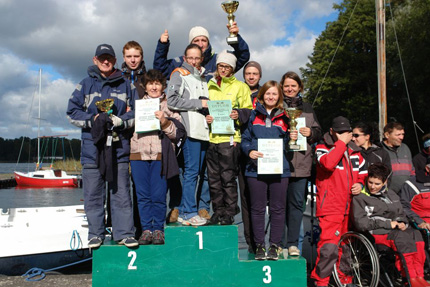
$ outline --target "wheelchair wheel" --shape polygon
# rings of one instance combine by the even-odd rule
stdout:
[[[333,276],[336,285],[340,287],[346,285],[345,278],[352,278],[352,283],[358,286],[363,286],[376,287],[378,284],[380,275],[378,254],[369,240],[364,235],[353,232],[346,232],[341,238],[338,244],[340,259],[336,263],[334,267]]]

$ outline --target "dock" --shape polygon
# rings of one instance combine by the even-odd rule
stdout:
[[[3,188],[15,187],[17,184],[15,180],[14,174],[0,174],[0,189]]]

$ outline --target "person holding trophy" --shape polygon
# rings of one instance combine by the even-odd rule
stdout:
[[[256,108],[252,111],[247,128],[242,137],[242,151],[249,157],[245,173],[250,191],[252,228],[256,245],[255,260],[277,260],[281,242],[285,221],[286,192],[290,174],[290,168],[286,157],[287,153],[287,143],[289,139],[289,120],[283,108],[283,100],[281,88],[276,81],[268,81],[261,88],[257,96]],[[271,222],[269,242],[270,246],[266,255],[265,242],[265,212],[268,199]],[[293,140],[297,139],[297,134],[291,136]]]
[[[108,189],[110,196],[112,220],[112,234],[114,240],[129,247],[136,247],[138,243],[134,236],[133,216],[129,182],[129,162],[130,146],[129,129],[134,126],[134,104],[137,94],[135,87],[122,75],[121,71],[115,68],[116,58],[114,50],[111,45],[102,44],[97,47],[93,61],[94,65],[88,68],[88,76],[79,83],[68,102],[67,115],[72,124],[82,129],[82,145],[81,154],[84,207],[88,222],[88,247],[97,248],[102,244],[105,236],[105,209],[106,193],[105,182],[108,181]]]
[[[248,45],[239,33],[239,29],[236,22],[230,19],[234,19],[230,14],[236,10],[239,2],[237,1],[227,1],[222,3],[222,7],[229,15],[229,23],[227,25],[230,35],[227,39],[227,43],[233,48],[232,52],[237,59],[237,63],[234,72],[239,71],[249,60],[250,54]],[[205,68],[205,77],[208,82],[213,76],[216,70],[216,60],[218,54],[213,51],[210,42],[210,38],[208,30],[200,26],[194,26],[189,32],[189,44],[195,43],[203,50],[203,61],[200,65]],[[167,59],[170,45],[168,29],[166,29],[161,35],[157,45],[154,57],[153,68],[162,71],[165,76],[169,79],[173,70],[181,66],[183,62],[183,56],[178,57],[171,59]]]
[[[299,236],[302,223],[304,198],[308,179],[311,175],[312,161],[312,150],[311,145],[319,141],[322,135],[322,131],[314,111],[311,104],[303,101],[301,93],[303,93],[303,83],[297,73],[290,71],[283,75],[280,83],[283,91],[284,99],[284,108],[290,113],[295,112],[299,112],[298,118],[293,120],[297,123],[298,130],[293,131],[293,128],[290,134],[296,134],[299,140],[297,144],[293,143],[287,155],[291,173],[287,193],[286,224],[288,228],[284,245],[288,250],[290,256],[300,256],[299,241]]]

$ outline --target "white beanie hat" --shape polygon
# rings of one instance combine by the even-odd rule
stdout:
[[[200,26],[196,26],[192,28],[189,33],[189,42],[190,44],[193,40],[195,38],[199,36],[205,36],[208,40],[209,42],[209,32],[204,28]]]
[[[236,66],[237,59],[233,53],[230,53],[225,50],[223,51],[217,55],[216,64],[223,63],[230,65],[233,69],[233,71],[235,70]]]

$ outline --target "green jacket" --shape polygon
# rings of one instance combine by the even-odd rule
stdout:
[[[209,97],[210,100],[231,100],[232,105],[232,109],[248,109],[252,110],[251,92],[248,86],[244,83],[238,80],[234,76],[222,78],[220,87],[219,87],[214,76],[208,83]],[[219,143],[230,142],[230,135],[214,134],[210,133],[210,143],[219,144]],[[234,142],[240,143],[241,141],[240,125],[243,123],[236,119],[235,126]]]

